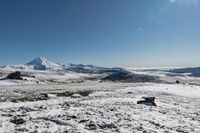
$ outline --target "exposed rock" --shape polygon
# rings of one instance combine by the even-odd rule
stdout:
[[[98,127],[96,123],[92,121],[91,121],[86,125],[86,129],[91,130],[97,130],[97,126]]]
[[[157,106],[154,101],[155,101],[155,97],[141,97],[145,100],[138,101],[137,104],[144,104],[150,106]]]
[[[110,75],[102,79],[102,80],[107,81],[120,81],[132,78],[132,73],[130,72],[124,71],[120,71],[122,72],[118,72]]]
[[[179,84],[180,84],[180,81],[178,80],[174,83]]]
[[[21,74],[22,73],[18,71],[13,73],[12,73],[7,76],[8,79],[11,79],[22,80]]]
[[[98,124],[98,126],[102,129],[110,129],[117,128],[117,126],[113,123],[105,123],[103,122],[102,124]]]
[[[89,119],[85,120],[85,119],[81,120],[80,119],[79,123],[84,123],[89,121]]]
[[[161,127],[160,123],[158,123],[154,121],[150,121],[150,123],[158,127]]]
[[[132,83],[140,82],[144,83],[145,82],[153,82],[155,83],[160,81],[160,79],[158,77],[154,76],[147,75],[143,74],[137,74],[127,71],[122,71],[115,73],[108,76],[102,79],[102,81],[106,81],[119,82],[134,82]]]
[[[25,123],[25,120],[21,118],[19,118],[15,116],[16,117],[14,117],[9,121],[17,125],[19,125]]]

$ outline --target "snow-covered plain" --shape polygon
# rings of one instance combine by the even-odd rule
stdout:
[[[0,87],[1,100],[0,107],[0,132],[4,133],[21,132],[35,132],[41,133],[48,132],[52,133],[77,132],[83,133],[92,132],[108,132],[106,133],[114,132],[118,133],[147,132],[189,132],[200,132],[200,102],[199,98],[200,86],[164,84],[146,83],[118,83],[91,81],[87,81],[82,83],[71,83],[59,85],[49,85],[45,84],[41,85],[31,85],[5,86]],[[138,105],[136,102],[144,96],[155,96],[157,107],[142,105]],[[58,95],[69,91],[75,93],[84,92],[89,92],[88,96],[75,97],[64,95]],[[48,94],[48,99],[37,101],[37,97],[43,94]],[[17,124],[10,122],[15,118],[24,120],[24,122]],[[30,101],[35,98],[36,101]],[[29,99],[26,97],[32,97]]]
[[[162,69],[158,70],[154,69],[149,70],[143,69],[117,69],[97,67],[90,65],[61,65],[51,62],[44,58],[38,58],[24,65],[7,65],[0,69],[0,133],[89,133],[158,133],[162,132],[167,133],[200,133],[200,81],[199,72],[192,75],[189,73],[176,73]],[[155,102],[157,106],[151,106],[136,103],[143,97],[156,97]],[[7,74],[20,70],[22,80],[7,79]],[[108,76],[110,78],[104,78]]]

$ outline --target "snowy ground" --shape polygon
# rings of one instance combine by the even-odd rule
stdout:
[[[73,82],[81,82],[89,78],[94,78],[99,75],[93,74],[85,74],[72,72],[54,71],[49,71],[31,70],[20,70],[20,71],[23,76],[22,75],[23,80],[14,80],[6,79],[6,78],[8,74],[19,70],[10,70],[2,71],[2,75],[1,72],[1,68],[0,70],[0,86],[20,85],[24,85],[33,84],[31,85],[38,84],[63,84]]]
[[[118,133],[149,132],[157,132],[174,133],[178,132],[185,133],[200,133],[200,86],[185,85],[142,83],[117,83],[105,82],[101,83],[97,81],[87,81],[81,83],[53,84],[18,85],[0,86],[0,133],[7,133],[19,132],[30,133],[67,133],[76,132],[81,133],[94,132],[101,133],[99,132],[107,133],[114,132]],[[144,96],[155,96],[157,107],[142,105],[138,105],[136,102]]]

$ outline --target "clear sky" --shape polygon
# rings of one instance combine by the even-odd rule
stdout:
[[[29,61],[36,57],[41,56],[57,62],[66,63],[76,63],[91,64],[103,66],[143,67],[174,66],[200,66],[200,1],[198,0],[0,0],[0,65],[9,64],[21,64]]]

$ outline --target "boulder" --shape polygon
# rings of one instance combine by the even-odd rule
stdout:
[[[155,102],[155,97],[141,97],[145,100],[141,100],[136,103],[139,104],[144,104],[150,106],[157,106]]]
[[[178,80],[174,83],[179,84],[180,84],[180,81]]]
[[[8,79],[11,79],[22,80],[21,74],[18,70],[17,72],[12,73],[7,76]]]

